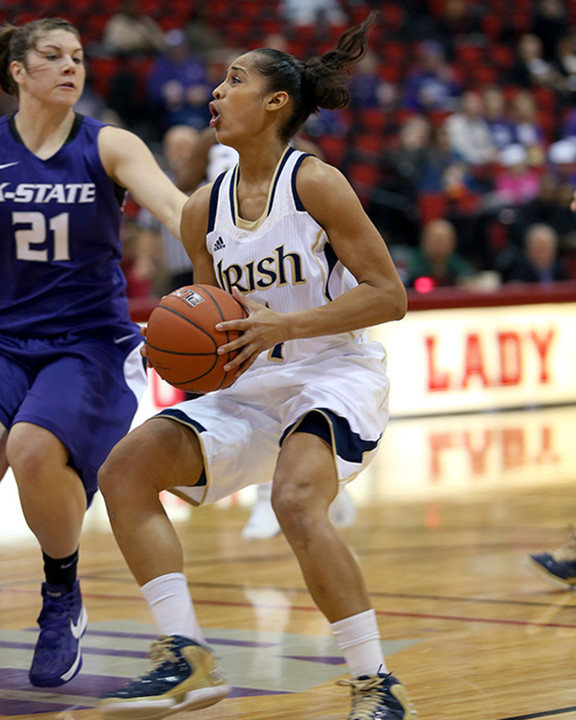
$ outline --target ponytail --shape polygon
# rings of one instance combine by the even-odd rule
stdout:
[[[377,12],[372,12],[363,23],[349,29],[341,36],[335,49],[328,51],[321,56],[311,58],[305,63],[282,51],[266,48],[253,51],[256,56],[255,67],[268,81],[267,90],[271,92],[284,91],[289,94],[293,102],[293,111],[282,132],[283,140],[289,140],[304,124],[310,115],[321,108],[332,109],[344,108],[348,105],[350,98],[348,84],[349,67],[360,60],[366,53],[368,35],[377,18]]]
[[[17,95],[16,84],[13,79],[9,68],[10,63],[13,59],[10,54],[10,43],[17,29],[15,26],[8,24],[0,27],[0,86],[4,92],[10,95]]]

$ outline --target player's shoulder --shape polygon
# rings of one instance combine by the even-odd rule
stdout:
[[[343,185],[347,184],[346,178],[339,169],[313,156],[309,155],[304,157],[297,172],[296,181],[297,192],[303,200],[310,195],[320,193],[324,194],[332,190],[336,190]]]
[[[298,179],[305,182],[332,181],[340,179],[344,177],[340,170],[321,159],[313,155],[306,154],[302,160],[298,172]]]
[[[197,216],[202,215],[206,216],[209,210],[211,194],[214,183],[209,183],[198,188],[186,201],[183,210],[183,220],[193,221]]]
[[[131,145],[145,145],[144,141],[137,135],[133,132],[124,128],[108,124],[104,124],[102,123],[99,128],[99,140],[109,145],[117,146],[121,147],[126,144]]]

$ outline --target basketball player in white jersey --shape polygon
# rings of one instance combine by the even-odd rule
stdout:
[[[193,263],[196,282],[219,285],[233,294],[249,313],[247,319],[220,323],[215,329],[239,329],[243,334],[218,351],[241,351],[226,367],[238,376],[232,387],[172,407],[138,427],[114,448],[99,477],[115,536],[151,610],[161,636],[153,648],[154,668],[122,689],[106,694],[99,703],[100,713],[116,718],[160,718],[181,710],[205,707],[223,698],[230,690],[199,627],[184,575],[181,545],[158,497],[161,490],[172,490],[196,504],[211,503],[247,485],[273,479],[272,503],[281,528],[296,556],[310,594],[326,618],[348,666],[350,678],[339,682],[351,688],[353,705],[349,720],[412,720],[415,714],[405,687],[386,669],[376,617],[358,563],[328,518],[328,510],[341,485],[353,480],[374,456],[388,419],[388,381],[383,347],[366,339],[365,327],[402,318],[406,311],[406,293],[385,245],[344,176],[334,168],[291,147],[289,141],[317,108],[342,108],[348,101],[344,70],[364,55],[371,18],[343,34],[336,49],[305,63],[273,48],[250,51],[233,61],[224,80],[215,90],[211,109],[217,140],[238,150],[240,163],[191,195],[182,214],[182,236]]]
[[[178,169],[177,178],[178,185],[190,193],[203,183],[211,183],[223,172],[236,165],[238,161],[238,152],[230,146],[217,142],[214,128],[208,127],[201,131],[192,147],[188,161]],[[256,498],[249,518],[242,530],[242,536],[247,539],[262,539],[271,538],[280,533],[281,529],[271,504],[272,488],[272,480],[257,486]],[[343,487],[331,505],[330,516],[333,523],[340,528],[347,527],[354,522],[357,511],[353,500]],[[291,141],[293,147],[323,159],[323,155],[318,147],[301,136]]]

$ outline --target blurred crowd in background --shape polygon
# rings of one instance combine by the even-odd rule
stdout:
[[[576,220],[569,206],[576,183],[576,3],[557,0],[259,0],[171,0],[169,4],[150,0],[31,0],[24,11],[21,2],[0,0],[0,20],[17,24],[50,14],[65,17],[79,27],[86,49],[88,80],[78,111],[133,130],[149,144],[168,173],[179,182],[183,169],[195,162],[195,184],[206,180],[212,164],[223,170],[235,157],[218,151],[207,137],[209,99],[231,59],[246,50],[266,46],[286,50],[305,60],[332,48],[342,32],[376,8],[381,13],[366,56],[351,72],[351,105],[343,111],[323,111],[311,118],[300,141],[347,176],[388,245],[406,286],[424,292],[439,286],[461,285],[492,290],[511,282],[551,283],[576,278]],[[129,199],[126,206],[124,263],[130,297],[152,298],[193,280],[192,269],[180,245]],[[15,110],[12,98],[0,94],[0,114]],[[184,191],[193,192],[189,176]]]

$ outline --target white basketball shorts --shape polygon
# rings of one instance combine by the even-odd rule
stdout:
[[[246,486],[271,481],[283,439],[296,429],[299,422],[310,411],[317,410],[325,417],[329,424],[337,474],[341,484],[347,483],[359,474],[373,458],[388,420],[389,381],[386,372],[386,353],[379,343],[350,343],[343,354],[342,348],[325,351],[316,356],[280,365],[272,363],[246,372],[229,388],[188,400],[161,412],[157,417],[165,417],[184,424],[197,434],[203,451],[205,472],[200,485],[174,488],[170,490],[194,504],[208,504],[227,496]]]

